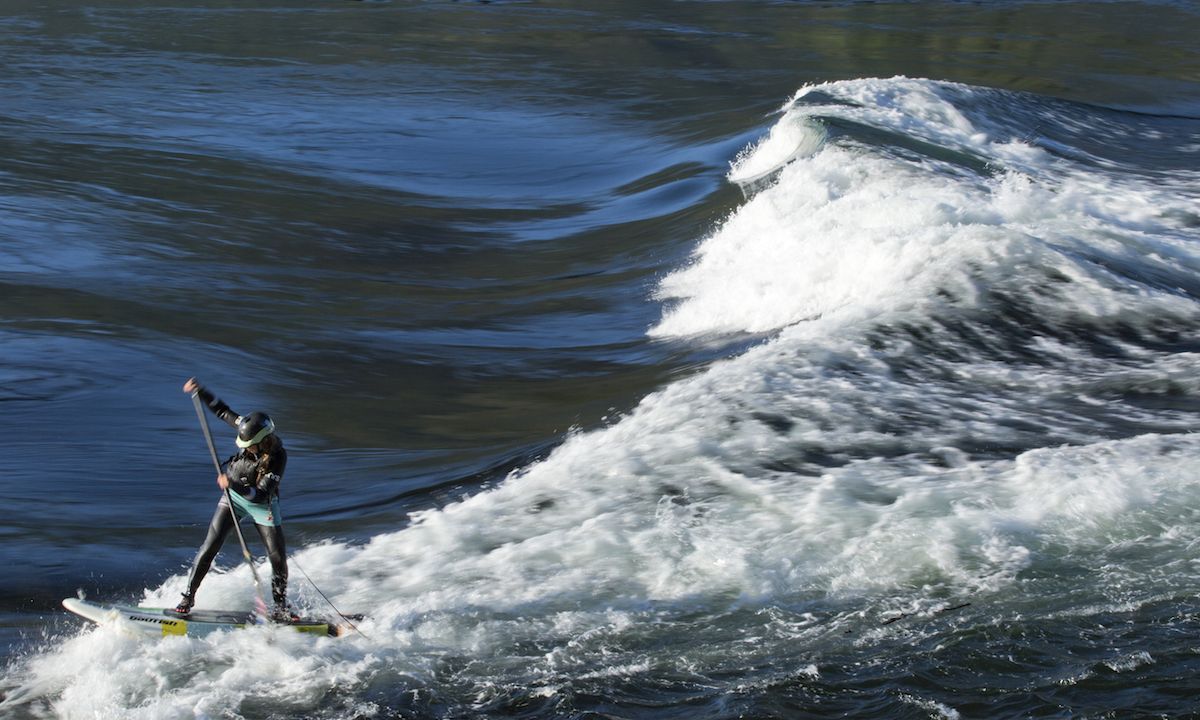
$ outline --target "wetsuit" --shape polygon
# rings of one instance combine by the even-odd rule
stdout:
[[[266,548],[272,569],[272,596],[276,608],[285,608],[288,573],[285,544],[279,509],[279,485],[286,466],[287,456],[281,443],[276,442],[263,468],[263,459],[244,448],[221,465],[229,481],[229,495],[223,494],[214,512],[205,541],[194,559],[185,594],[188,599],[193,598],[233,525],[229,510],[228,497],[232,499],[239,520],[251,517]],[[197,392],[199,397],[217,417],[236,428],[239,415],[202,386]]]

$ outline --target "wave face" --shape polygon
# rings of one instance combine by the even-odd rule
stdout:
[[[131,400],[144,378],[213,368],[215,388],[283,405],[293,457],[286,500],[294,602],[313,612],[366,612],[354,635],[318,639],[264,627],[194,639],[137,640],[120,627],[50,621],[16,643],[0,679],[0,716],[17,718],[956,717],[1192,712],[1200,546],[1200,436],[1200,124],[1177,96],[1123,110],[979,83],[873,76],[870,47],[851,53],[825,25],[920,26],[934,6],[791,5],[770,12],[811,12],[797,57],[820,50],[836,63],[804,77],[864,76],[806,85],[765,121],[742,95],[781,83],[778,68],[759,58],[764,8],[743,3],[698,3],[692,23],[641,1],[612,16],[530,11],[521,4],[348,4],[365,11],[222,7],[151,11],[114,7],[8,24],[19,101],[0,111],[10,162],[0,168],[0,217],[13,237],[0,248],[4,352],[0,375],[14,462],[36,462],[59,503],[36,502],[26,482],[0,496],[25,513],[0,528],[15,590],[53,598],[94,571],[97,600],[174,605],[200,528],[177,528],[182,505],[209,508],[183,460],[199,452],[193,417],[174,386]],[[250,607],[253,580],[228,547],[199,594],[202,607]],[[208,35],[227,14],[252,28],[287,28],[322,41],[317,55],[263,30],[265,63]],[[101,50],[113,60],[97,81],[113,103],[93,105],[70,66],[49,69],[33,56],[84,61]],[[619,78],[599,69],[596,32],[626,56]],[[42,439],[85,434],[94,442],[77,451]],[[163,50],[156,37],[178,25],[184,50]],[[128,487],[129,457],[142,458],[145,486]],[[489,33],[446,22],[487,13]],[[0,626],[25,603],[0,593]],[[396,61],[393,34],[418,49]],[[266,389],[244,379],[255,372],[278,378]]]

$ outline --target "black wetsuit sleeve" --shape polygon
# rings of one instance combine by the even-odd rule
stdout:
[[[215,396],[213,393],[203,386],[199,386],[197,390],[198,396],[208,407],[214,415],[236,429],[238,419],[240,415],[232,410],[225,402]]]

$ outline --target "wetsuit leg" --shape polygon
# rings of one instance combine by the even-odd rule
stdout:
[[[229,506],[223,502],[219,502],[212,518],[206,539],[195,557],[188,581],[187,597],[193,598],[219,550],[232,526],[232,520]]]
[[[274,603],[277,607],[284,607],[286,603],[286,593],[288,577],[288,569],[284,535],[281,525],[255,525],[266,548],[272,569],[272,595]]]

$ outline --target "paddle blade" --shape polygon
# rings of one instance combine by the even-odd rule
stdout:
[[[263,622],[268,618],[268,609],[263,599],[260,594],[256,594],[255,601],[254,599],[255,613],[260,623]]]

